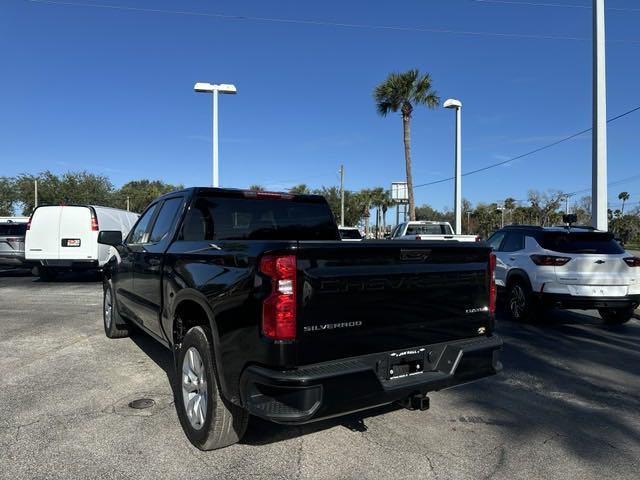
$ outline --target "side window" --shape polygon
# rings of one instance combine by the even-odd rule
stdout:
[[[214,231],[213,220],[206,200],[202,199],[198,199],[188,212],[184,222],[180,239],[186,241],[210,241],[214,240],[213,235]]]
[[[176,197],[164,201],[158,215],[149,237],[149,243],[159,243],[166,237],[171,230],[178,211],[183,201],[183,197]]]
[[[515,252],[524,249],[524,237],[522,232],[510,232],[507,237],[503,245],[501,250],[505,252]]]
[[[157,208],[157,205],[153,205],[142,215],[132,231],[129,236],[127,242],[129,244],[139,244],[148,243],[148,235],[147,231],[151,220]]]
[[[497,251],[499,248],[501,243],[504,238],[505,234],[504,232],[496,232],[495,234],[490,237],[487,241],[487,243],[491,246],[494,251]]]

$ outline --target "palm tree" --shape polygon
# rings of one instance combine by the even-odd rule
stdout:
[[[248,189],[251,191],[261,192],[265,191],[265,189],[262,185],[256,184],[252,184],[254,185],[250,185]]]
[[[625,202],[629,200],[630,196],[631,195],[627,192],[622,192],[618,195],[618,199],[621,200],[622,200],[621,215],[624,215],[624,212]]]
[[[403,124],[403,134],[407,185],[408,189],[409,210],[410,220],[415,220],[415,206],[411,168],[410,125],[412,114],[415,106],[423,105],[429,108],[436,108],[440,102],[437,92],[432,89],[431,78],[429,74],[421,74],[416,68],[403,73],[391,73],[386,80],[377,86],[374,91],[374,97],[378,112],[381,116],[385,116],[390,112],[401,112]]]

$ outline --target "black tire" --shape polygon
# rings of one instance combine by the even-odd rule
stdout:
[[[116,298],[111,280],[104,281],[103,304],[103,323],[105,334],[108,338],[124,338],[129,336],[130,332],[129,324],[119,315]]]
[[[602,308],[598,309],[599,314],[606,324],[613,325],[620,325],[628,322],[633,317],[635,309],[630,305],[629,307],[615,308]]]
[[[539,306],[533,297],[531,288],[528,282],[519,278],[515,278],[509,281],[505,303],[506,312],[511,321],[518,322],[538,321],[541,313]]]
[[[190,442],[200,450],[212,450],[222,448],[237,443],[245,433],[248,422],[248,412],[241,407],[230,402],[221,396],[219,386],[217,370],[211,344],[205,328],[198,326],[190,329],[185,335],[176,355],[176,383],[175,387],[176,397],[175,405],[181,425]],[[187,357],[194,348],[199,356],[200,369],[194,380],[188,362],[195,357]],[[196,417],[194,421],[187,413],[187,405],[191,405],[191,417]],[[197,396],[204,397],[205,407]],[[205,384],[199,383],[204,378]],[[185,394],[188,398],[185,404]]]
[[[43,266],[38,266],[37,269],[37,274],[39,277],[41,281],[50,281],[54,280],[57,276],[57,271],[51,268]]]

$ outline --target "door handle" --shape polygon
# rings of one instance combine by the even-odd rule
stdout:
[[[515,257],[510,257],[509,260],[511,261],[515,261],[516,260]]]

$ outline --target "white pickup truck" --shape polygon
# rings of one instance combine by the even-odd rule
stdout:
[[[391,233],[390,239],[395,240],[429,240],[446,241],[475,242],[480,241],[480,237],[476,235],[455,235],[449,222],[429,221],[410,221],[397,225]]]

